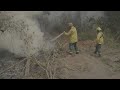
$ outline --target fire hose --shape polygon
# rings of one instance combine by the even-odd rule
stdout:
[[[50,41],[52,42],[56,40],[61,37],[64,33],[64,32],[60,34],[51,40]]]

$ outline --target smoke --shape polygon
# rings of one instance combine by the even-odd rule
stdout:
[[[82,22],[86,20],[86,17],[95,17],[93,18],[103,17],[104,15],[104,11],[81,11],[81,20]]]
[[[0,34],[0,48],[3,48],[9,50],[11,52],[21,56],[29,56],[34,54],[39,51],[39,49],[43,47],[44,42],[43,37],[44,33],[42,32],[41,31],[39,26],[37,20],[34,19],[33,16],[38,15],[42,14],[40,13],[42,12],[25,12],[21,11],[23,12],[13,11],[14,12],[7,11],[9,12],[5,11],[7,12],[2,12],[1,17],[2,17],[4,18],[0,18],[2,23],[4,24],[0,26],[0,30],[2,30],[5,32],[0,32],[1,36]]]
[[[85,20],[86,21],[88,18],[93,17],[96,19],[100,17],[104,17],[104,11],[50,11],[51,14],[50,14],[48,18],[50,22],[55,23],[53,22],[57,23],[55,22],[60,23],[62,23],[61,19],[62,21],[62,16],[63,18],[66,14],[66,16],[71,18],[70,22],[71,20],[75,22],[72,23],[81,22],[81,24],[83,24]]]
[[[45,42],[43,37],[45,33],[41,32],[40,21],[35,18],[36,17],[40,17],[44,14],[43,13],[42,11],[2,11],[0,14],[0,48],[6,49],[13,53],[23,56],[29,56],[34,54],[40,50],[41,48],[46,47],[44,48],[48,49],[54,46],[51,43],[47,42]],[[56,29],[55,25],[59,24],[58,25],[58,28],[63,27],[66,25],[62,26],[64,24],[63,21],[65,21],[61,16],[65,15],[62,13],[65,13],[68,17],[70,14],[76,23],[76,19],[78,22],[79,20],[80,19],[76,18],[77,11],[50,11],[50,15],[44,15],[46,16],[44,18],[48,18],[48,22],[47,20],[44,22],[48,23],[46,27],[47,27],[48,30],[44,30],[42,31],[48,32],[49,29],[54,30],[54,27],[56,31]],[[103,16],[103,12],[101,11],[80,11],[80,15],[81,19],[80,20],[84,21],[86,16],[88,17],[92,17],[93,16],[98,17]],[[62,28],[59,30],[63,30],[63,28]],[[42,20],[41,22],[43,22]]]
[[[51,14],[49,17],[50,19],[54,19],[54,17],[57,17],[63,14],[64,13],[68,13],[73,15],[74,16],[76,12],[80,12],[81,14],[81,18],[89,17],[93,17],[94,15],[95,18],[99,17],[104,16],[104,11],[51,11],[50,10]]]

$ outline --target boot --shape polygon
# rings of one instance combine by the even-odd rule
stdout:
[[[79,51],[77,51],[76,54],[79,54]]]
[[[101,54],[98,54],[99,57],[101,57]]]
[[[96,50],[94,53],[95,54],[97,54]]]
[[[69,52],[70,55],[74,54],[72,53],[74,52]]]

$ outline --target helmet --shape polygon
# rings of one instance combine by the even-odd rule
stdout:
[[[97,29],[97,31],[101,31],[102,30],[99,26]]]
[[[68,23],[69,26],[73,26],[73,23]]]

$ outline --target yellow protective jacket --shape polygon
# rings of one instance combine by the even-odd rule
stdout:
[[[96,42],[98,44],[103,44],[104,42],[104,37],[103,32],[99,32],[97,35]]]
[[[65,31],[65,35],[68,35],[70,40],[70,43],[73,43],[78,42],[77,31],[75,27],[73,26],[67,34]]]

